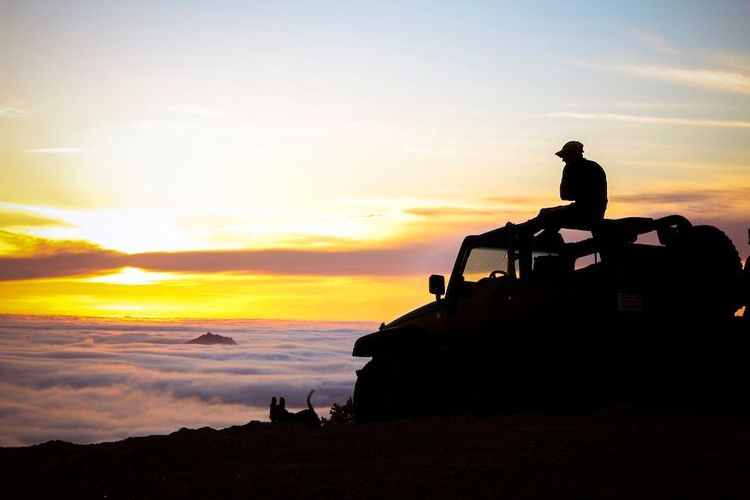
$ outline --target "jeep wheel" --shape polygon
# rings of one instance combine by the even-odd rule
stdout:
[[[402,391],[396,381],[392,368],[392,364],[380,359],[373,359],[357,372],[358,376],[355,386],[353,400],[354,419],[358,423],[391,420],[404,416],[404,409],[403,404],[404,400]]]

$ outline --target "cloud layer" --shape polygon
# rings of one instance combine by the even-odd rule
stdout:
[[[400,276],[426,273],[423,256],[435,248],[421,244],[391,248],[332,250],[249,249],[218,251],[153,252],[129,254],[106,249],[84,242],[50,240],[0,231],[0,244],[4,240],[10,245],[21,247],[21,256],[0,256],[0,280],[21,280],[68,276],[82,276],[109,272],[125,267],[134,267],[150,271],[188,273],[214,273],[225,272],[314,276]],[[447,255],[449,261],[454,250]]]
[[[367,360],[350,357],[354,339],[374,327],[368,324],[261,321],[116,321],[85,319],[0,316],[0,446],[28,445],[54,439],[83,443],[121,439],[130,436],[172,432],[182,427],[211,426],[217,428],[243,424],[252,419],[266,420],[270,397],[284,395],[290,408],[303,408],[308,390],[317,389],[313,401],[320,416],[327,416],[330,404],[343,402],[353,391],[355,372]],[[237,346],[185,345],[185,341],[209,331],[235,338]]]

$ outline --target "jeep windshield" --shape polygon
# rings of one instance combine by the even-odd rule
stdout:
[[[470,249],[462,274],[463,281],[467,283],[475,283],[485,278],[501,278],[507,276],[519,278],[523,275],[533,274],[537,271],[543,271],[543,267],[556,258],[559,254],[545,250],[533,250],[529,252],[511,251],[505,248],[489,247],[476,247]],[[522,274],[523,269],[529,270]]]
[[[497,278],[508,275],[510,267],[509,256],[509,251],[504,248],[478,247],[470,250],[462,275],[465,282],[477,282],[482,279],[490,277]]]

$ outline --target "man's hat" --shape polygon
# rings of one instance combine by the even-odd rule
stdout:
[[[564,154],[571,153],[583,153],[583,144],[577,141],[570,141],[565,143],[561,150],[555,153],[559,157],[563,157]]]

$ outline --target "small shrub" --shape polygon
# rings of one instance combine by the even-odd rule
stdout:
[[[330,418],[323,417],[321,420],[324,426],[335,425],[350,424],[354,422],[353,413],[353,405],[352,398],[350,395],[347,399],[345,403],[341,405],[337,403],[333,404],[329,412]]]

